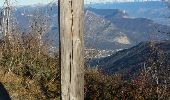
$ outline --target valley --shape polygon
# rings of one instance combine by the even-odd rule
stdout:
[[[80,37],[72,31],[77,28],[82,28],[77,25],[76,27],[70,27],[69,25],[74,26],[73,19],[74,11],[69,10],[73,16],[67,16],[64,23],[68,24],[69,28],[65,28],[59,28],[58,21],[62,22],[64,20],[58,20],[59,16],[58,13],[58,3],[53,1],[47,4],[38,4],[32,5],[28,4],[15,6],[7,12],[11,11],[11,16],[9,17],[2,12],[0,16],[1,21],[0,26],[0,76],[0,85],[4,86],[9,93],[9,95],[12,99],[31,100],[60,100],[62,95],[61,91],[62,85],[61,83],[62,79],[62,71],[65,70],[66,72],[67,81],[62,84],[67,83],[71,84],[74,83],[72,76],[82,77],[82,80],[74,80],[77,82],[83,82],[83,74],[84,76],[84,82],[82,86],[84,85],[84,99],[87,100],[170,100],[170,41],[170,6],[165,1],[153,0],[111,0],[106,1],[96,0],[87,0],[84,7],[84,37],[84,46],[74,45],[75,44],[83,39],[78,38],[75,42],[73,37],[75,34],[75,38]],[[63,36],[59,33],[59,29],[67,30],[71,30],[62,41],[59,42],[59,36]],[[79,75],[73,75],[78,72],[79,66],[84,67]],[[67,39],[70,39],[68,44],[66,45],[67,49],[61,47],[67,42]],[[62,55],[62,51],[65,51],[66,55]],[[13,35],[7,35],[3,33],[10,33]],[[76,58],[77,54],[82,57]],[[61,63],[67,64],[63,67]],[[68,23],[71,19],[72,23]],[[2,11],[6,11],[3,8]],[[80,61],[82,64],[78,64]],[[70,91],[72,87],[68,89]],[[11,7],[6,7],[7,9]]]
[[[113,60],[112,59],[110,65],[104,65],[100,62],[106,61],[110,62],[109,57],[120,53],[125,51],[132,52],[131,55],[134,55],[130,48],[134,48],[143,42],[152,41],[162,42],[160,41],[168,41],[170,38],[168,33],[170,32],[170,26],[167,24],[158,22],[154,19],[160,20],[158,19],[167,17],[170,11],[166,9],[168,9],[166,4],[158,1],[149,2],[134,2],[128,3],[130,2],[120,3],[96,4],[86,5],[84,16],[85,27],[84,34],[85,43],[86,49],[85,51],[86,59],[100,59],[99,66],[106,71],[106,69],[110,70],[112,72],[116,72],[109,69],[117,68],[123,69],[128,61],[124,60],[118,64],[117,60],[119,61],[121,59],[116,57],[117,61]],[[46,17],[50,18],[49,24],[50,26],[47,32],[43,37],[44,41],[48,41],[52,44],[52,48],[56,48],[50,50],[52,56],[60,44],[58,44],[59,38],[57,21],[58,15],[54,14],[58,12],[57,4],[53,3],[52,4],[36,6],[25,6],[17,7],[14,13],[18,22],[18,26],[22,26],[22,32],[27,32],[29,28],[28,27],[29,20],[33,17],[30,17],[34,15],[35,9],[39,8],[38,13],[44,13]],[[141,15],[140,10],[143,9],[144,15]],[[127,57],[125,55],[121,57],[123,59]],[[136,54],[135,58],[137,57],[141,55]],[[135,11],[130,8],[135,7]],[[157,14],[155,13],[161,12],[162,13]],[[147,5],[147,7],[143,6]],[[123,66],[121,67],[119,68],[119,66]],[[132,65],[127,64],[130,66]]]

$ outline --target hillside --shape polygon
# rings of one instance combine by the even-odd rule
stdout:
[[[91,8],[86,8],[85,11],[85,39],[86,47],[101,49],[101,50],[106,49],[112,50],[115,49],[123,49],[132,47],[143,41],[152,40],[164,40],[168,39],[168,37],[165,33],[170,31],[170,29],[168,26],[159,24],[155,22],[150,19],[144,18],[131,18],[130,14],[124,10],[118,9],[107,9],[103,8],[99,9]],[[58,42],[59,38],[58,33],[58,23],[56,19],[57,19],[58,15],[57,16],[58,9],[56,5],[57,4],[48,4],[50,5],[41,6],[37,6],[41,10],[37,11],[34,9],[38,8],[34,6],[29,6],[19,7],[15,8],[18,9],[14,12],[14,16],[16,16],[17,22],[23,31],[29,31],[28,24],[32,18],[31,16],[35,15],[35,12],[39,12],[44,14],[48,17],[50,21],[49,22],[50,28],[49,26],[49,31],[43,36],[45,40],[52,42],[53,46],[59,47],[58,46]]]
[[[134,46],[143,41],[154,40],[164,40],[169,39],[169,36],[165,33],[167,33],[170,31],[169,27],[164,25],[158,24],[151,20],[144,18],[129,18],[127,13],[124,12],[120,10],[112,9],[96,9],[90,8],[89,10],[88,8],[85,14],[85,25],[86,43],[90,42],[95,44],[96,48],[101,49],[123,49],[128,48]]]
[[[170,41],[165,41],[159,42],[153,41],[155,42],[143,42],[129,49],[126,49],[118,52],[108,57],[103,58],[99,59],[93,60],[90,62],[92,66],[98,66],[106,73],[111,73],[109,74],[117,73],[121,73],[125,75],[132,75],[137,74],[140,70],[144,69],[144,67],[148,68],[151,67],[152,63],[158,63],[158,65],[160,68],[159,63],[160,63],[164,64],[160,66],[165,66],[167,67],[166,70],[170,71],[170,62],[169,64],[170,56]],[[165,69],[164,70],[165,72]]]
[[[84,81],[82,80],[84,87],[84,100],[170,100],[170,39],[170,26],[158,23],[153,19],[158,16],[153,14],[154,18],[132,17],[131,13],[121,9],[94,8],[89,7],[85,8],[84,21],[85,54],[79,56],[85,60],[81,62],[84,63],[83,73],[79,73],[84,76]],[[74,86],[74,80],[72,81],[72,75],[80,77],[71,72],[78,70],[74,68],[77,64],[78,59],[75,56],[80,53],[78,49],[74,50],[73,48],[79,46],[79,43],[75,46],[72,40],[72,50],[69,54],[64,55],[60,52],[67,50],[64,48],[58,52],[59,41],[58,26],[58,9],[56,4],[52,3],[51,4],[45,5],[21,6],[17,7],[13,10],[12,21],[8,19],[4,21],[7,22],[2,24],[4,31],[0,33],[11,33],[12,35],[8,34],[0,39],[0,100],[57,100],[62,100],[61,91],[65,90],[62,85],[64,81],[60,81],[65,75],[61,76],[66,66],[61,67],[61,58],[64,58],[65,60],[72,59],[67,65],[71,65],[67,68],[71,71],[70,75],[70,83],[76,88],[70,88],[67,90],[73,92],[79,88]],[[132,2],[136,6],[144,6],[146,2]],[[5,8],[6,10],[4,16],[9,14],[9,6]],[[76,99],[76,93],[75,97],[68,96],[68,98]],[[131,2],[124,2],[126,4],[131,5]],[[74,40],[74,32],[72,32],[73,38],[70,39]],[[155,3],[151,8],[155,9]],[[74,17],[74,9],[71,16]],[[70,27],[73,31],[75,27]],[[64,40],[62,44],[66,44]],[[154,12],[158,13],[160,10]],[[75,2],[73,2],[73,8]],[[67,35],[66,38],[70,38]],[[67,30],[68,28],[63,29]],[[71,3],[69,2],[65,4]]]

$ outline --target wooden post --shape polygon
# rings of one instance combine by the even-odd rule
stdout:
[[[84,0],[59,0],[58,5],[59,3],[59,16],[60,44],[60,48],[61,68],[61,96],[62,100],[84,100],[84,47],[83,36],[84,28],[83,30],[84,14]]]

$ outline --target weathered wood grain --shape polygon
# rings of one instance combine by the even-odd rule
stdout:
[[[59,0],[59,14],[60,38],[60,48],[61,68],[61,94],[62,100],[83,100],[84,98],[84,47],[83,36],[84,28],[83,24],[84,20],[84,0]]]

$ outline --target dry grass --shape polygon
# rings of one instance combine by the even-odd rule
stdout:
[[[0,52],[0,82],[5,86],[13,100],[55,100],[59,98],[60,90],[60,85],[59,87],[60,82],[60,78],[59,73],[60,75],[59,66],[59,61],[57,56],[53,57],[49,57],[48,52],[49,46],[46,44],[39,46],[39,39],[34,36],[32,35],[34,34],[30,34],[22,38],[13,38],[13,41],[10,41],[10,43],[5,42],[1,43]]]
[[[3,83],[6,88],[8,92],[9,90],[9,95],[10,95],[12,100],[38,100],[43,99],[46,97],[44,96],[39,96],[42,95],[41,90],[37,83],[33,80],[27,79],[22,78],[24,77],[18,76],[12,72],[3,72],[2,69],[0,74],[1,74],[0,82],[2,82],[2,85]]]
[[[13,40],[8,43],[6,41],[1,43],[0,50],[0,81],[5,87],[13,100],[60,100],[60,77],[59,58],[58,56],[50,57],[48,54],[49,44],[44,43],[43,45],[39,45],[40,41],[36,34],[28,34],[23,37],[17,35],[13,37]],[[158,100],[159,97],[163,100],[168,100],[170,97],[170,86],[168,82],[165,88],[164,84],[159,84],[159,86],[155,85],[154,78],[153,80],[152,75],[144,73],[143,71],[138,75],[130,80],[123,80],[121,75],[118,74],[114,75],[104,75],[101,71],[94,69],[88,68],[85,72],[85,100]],[[159,94],[156,90],[157,87],[159,87]]]

